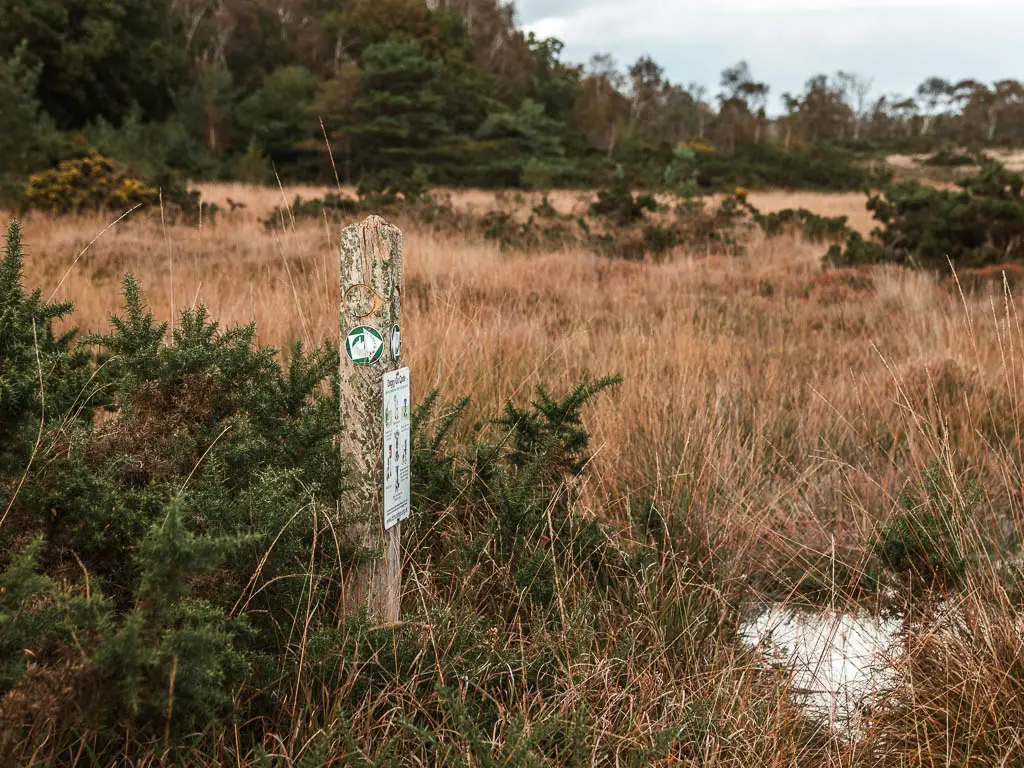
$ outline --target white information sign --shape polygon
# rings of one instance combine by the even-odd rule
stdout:
[[[384,429],[383,452],[384,465],[383,480],[384,485],[383,506],[384,529],[386,530],[410,516],[411,453],[410,434],[410,414],[411,404],[409,367],[383,374],[383,417]]]

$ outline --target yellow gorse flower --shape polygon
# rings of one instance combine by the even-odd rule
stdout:
[[[140,204],[146,205],[155,203],[158,198],[158,190],[144,181],[129,175],[126,169],[119,169],[116,163],[93,149],[85,156],[61,162],[57,168],[30,176],[25,189],[25,198],[30,207],[53,212],[68,212],[84,208],[103,209],[111,206],[122,207]]]
[[[688,142],[688,146],[695,152],[709,154],[715,153],[715,149],[714,146],[700,140],[692,139]]]

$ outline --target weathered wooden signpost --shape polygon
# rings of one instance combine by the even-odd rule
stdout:
[[[357,543],[382,552],[381,558],[359,569],[350,587],[349,604],[366,606],[372,619],[385,624],[399,619],[401,570],[400,528],[410,511],[410,381],[408,368],[401,367],[401,320],[400,305],[403,288],[402,237],[400,230],[374,215],[343,230],[341,238],[341,310],[340,314],[341,448],[353,472],[353,481],[344,502],[349,512],[358,515],[362,521],[352,533]]]

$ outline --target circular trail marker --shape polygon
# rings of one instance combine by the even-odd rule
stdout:
[[[384,348],[384,341],[380,333],[375,329],[369,326],[358,326],[348,332],[345,343],[346,351],[352,362],[358,365],[371,365],[375,363],[381,358]]]
[[[391,332],[390,343],[392,360],[396,363],[400,362],[401,340],[400,328],[398,324],[394,324]]]

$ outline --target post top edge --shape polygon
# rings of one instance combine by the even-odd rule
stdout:
[[[371,214],[361,221],[354,222],[344,227],[343,231],[373,229],[371,228],[384,229],[391,229],[401,231],[398,227],[382,217],[376,214]]]

